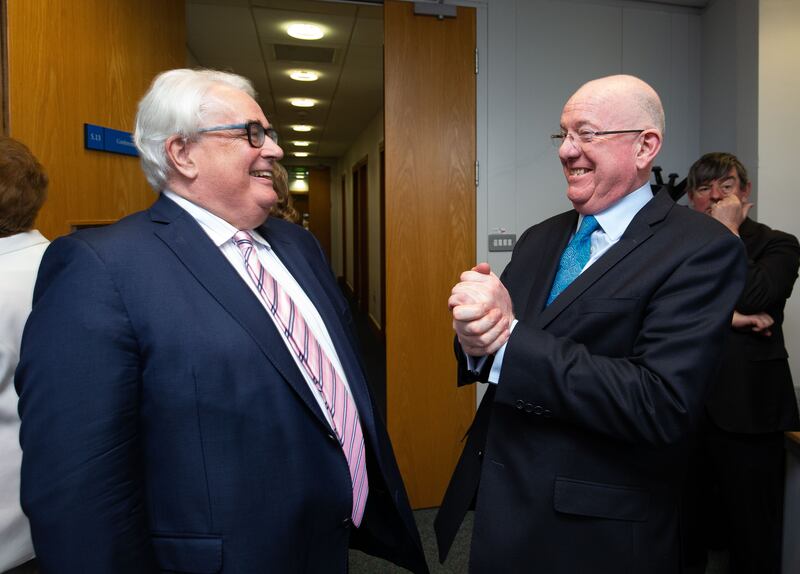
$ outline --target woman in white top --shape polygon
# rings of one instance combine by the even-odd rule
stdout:
[[[48,181],[42,167],[25,145],[5,136],[0,136],[0,572],[12,572],[16,574],[27,574],[37,572],[29,526],[19,502],[21,451],[18,437],[20,422],[17,412],[17,396],[14,386],[14,374],[18,359],[23,328],[31,308],[32,294],[40,261],[49,241],[32,227],[37,214],[45,199]]]

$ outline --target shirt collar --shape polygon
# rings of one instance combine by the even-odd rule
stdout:
[[[610,240],[614,241],[618,240],[627,228],[632,220],[644,205],[648,203],[653,197],[652,189],[648,181],[644,185],[623,197],[614,204],[602,212],[594,214],[603,231]],[[579,225],[583,218],[581,215],[578,224]]]
[[[48,241],[39,231],[35,229],[0,238],[0,254],[5,254],[21,250],[39,244],[47,243]]]
[[[161,192],[177,204],[186,211],[194,218],[213,242],[219,247],[230,241],[239,230],[228,222],[200,206],[170,190],[166,189]],[[253,237],[256,241],[269,248],[267,241],[256,230],[247,230]]]

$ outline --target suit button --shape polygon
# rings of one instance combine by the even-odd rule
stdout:
[[[350,517],[346,518],[345,518],[342,523],[343,528],[347,530],[348,529],[351,527],[352,523],[352,521]]]
[[[528,402],[527,401],[524,408],[525,412],[530,413],[534,410],[534,407],[532,403]]]
[[[551,417],[552,413],[549,409],[544,409],[544,411],[543,413],[545,417]]]
[[[525,407],[525,402],[521,400],[517,400],[515,403],[515,407],[520,410],[523,410]]]
[[[478,458],[483,458],[483,456],[484,454],[482,450],[479,450],[477,453]]]
[[[534,414],[538,415],[542,415],[544,411],[543,407],[539,405],[536,405],[533,409]]]

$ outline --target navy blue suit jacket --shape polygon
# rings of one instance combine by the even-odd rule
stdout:
[[[351,489],[347,463],[307,384],[261,303],[192,217],[163,195],[148,211],[137,213],[110,227],[80,232],[54,241],[42,262],[16,378],[22,421],[22,504],[31,521],[34,544],[44,572],[116,574],[167,571],[207,573],[347,572],[348,547],[358,547],[420,572],[427,572],[419,540],[389,440],[369,392],[357,351],[350,314],[315,238],[301,227],[271,218],[259,229],[314,303],[330,332],[358,408],[366,441],[370,491],[363,523],[358,530],[350,525]]]

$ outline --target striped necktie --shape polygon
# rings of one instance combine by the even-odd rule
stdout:
[[[554,283],[546,304],[548,305],[579,276],[583,268],[590,259],[591,251],[591,234],[600,227],[594,215],[587,215],[582,220],[578,230],[567,246],[562,254]]]
[[[280,285],[261,265],[254,248],[252,235],[246,231],[238,231],[233,240],[241,252],[249,275],[270,312],[280,326],[282,333],[313,383],[323,402],[332,422],[332,428],[342,448],[348,464],[353,492],[352,521],[357,528],[361,523],[369,489],[366,468],[364,439],[357,409],[354,401],[327,355],[322,348],[293,301]]]

